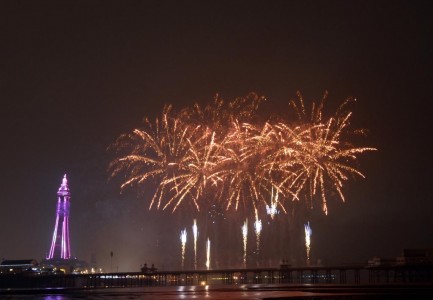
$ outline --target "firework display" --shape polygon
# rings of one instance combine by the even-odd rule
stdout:
[[[254,94],[226,103],[217,97],[214,103],[203,108],[198,105],[174,113],[171,106],[165,106],[161,117],[156,119],[153,123],[146,119],[144,129],[135,129],[132,133],[120,136],[113,146],[118,156],[110,165],[111,177],[121,173],[127,176],[120,189],[131,186],[142,187],[149,182],[156,183],[153,197],[149,202],[149,207],[176,210],[180,205],[193,206],[198,212],[201,206],[207,206],[212,202],[220,202],[225,209],[267,212],[273,216],[278,209],[285,213],[291,201],[304,201],[311,209],[318,203],[326,215],[328,213],[327,200],[329,193],[336,192],[341,200],[345,200],[342,189],[344,183],[352,175],[364,176],[354,165],[359,154],[375,148],[353,146],[343,137],[348,129],[351,112],[345,111],[345,107],[352,99],[345,100],[335,114],[328,118],[324,117],[323,108],[327,93],[319,103],[313,103],[309,115],[302,96],[298,93],[298,100],[289,102],[299,118],[291,121],[281,119],[274,121],[257,122],[258,106],[265,99]],[[271,201],[267,200],[271,194]]]
[[[349,138],[364,131],[350,129],[350,119],[352,114],[347,107],[355,99],[347,98],[332,115],[327,116],[324,110],[327,92],[319,102],[312,102],[311,107],[307,107],[302,96],[298,91],[298,98],[289,102],[290,110],[297,117],[265,116],[259,115],[259,107],[266,99],[253,93],[227,103],[217,96],[211,104],[203,107],[197,104],[175,112],[171,106],[165,106],[160,117],[153,122],[146,118],[144,127],[120,136],[111,147],[117,156],[108,166],[111,177],[122,177],[121,190],[130,187],[153,191],[153,195],[148,201],[148,208],[195,211],[197,217],[202,211],[204,215],[217,205],[229,216],[246,221],[242,227],[242,237],[244,246],[243,265],[247,265],[247,218],[253,218],[256,236],[256,253],[259,253],[262,220],[274,220],[276,216],[293,215],[301,208],[303,212],[319,208],[328,215],[328,199],[338,198],[344,202],[343,186],[351,177],[364,177],[357,167],[357,158],[361,153],[377,150],[373,147],[354,146]],[[194,268],[197,268],[197,227],[195,219],[193,228],[194,242]],[[182,268],[184,264],[185,241],[182,240]],[[186,231],[182,231],[182,238],[186,239]]]

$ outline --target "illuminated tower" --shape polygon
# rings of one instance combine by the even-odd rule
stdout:
[[[62,183],[57,193],[58,197],[57,207],[56,214],[56,219],[52,242],[49,254],[47,259],[69,259],[71,256],[70,250],[69,229],[69,221],[70,199],[70,194],[66,173],[63,178]]]

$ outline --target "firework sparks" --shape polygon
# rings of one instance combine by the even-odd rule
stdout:
[[[262,221],[259,219],[258,214],[256,209],[256,218],[254,223],[254,227],[256,235],[256,252],[257,256],[259,255],[260,247],[260,236],[262,229]]]
[[[241,228],[243,240],[243,262],[244,268],[246,268],[247,258],[247,245],[248,227],[248,223],[247,218]]]
[[[196,221],[196,219],[194,219],[194,223],[192,227],[194,242],[194,268],[197,269],[197,243],[198,233],[198,229]]]
[[[110,167],[113,177],[122,171],[126,171],[127,179],[121,186],[121,190],[129,186],[134,186],[143,187],[150,179],[157,180],[159,184],[149,205],[150,209],[154,204],[158,208],[165,208],[173,203],[175,209],[182,201],[186,196],[199,193],[195,186],[184,180],[186,176],[185,158],[189,150],[189,141],[193,139],[197,129],[193,129],[172,116],[170,106],[164,108],[161,119],[156,119],[153,125],[147,118],[145,121],[146,129],[135,129],[130,135],[122,135],[116,142],[114,146],[119,153],[127,153],[111,163]]]
[[[362,153],[377,150],[370,147],[359,147],[351,143],[352,133],[363,133],[350,128],[351,113],[346,107],[353,99],[349,98],[331,115],[325,114],[324,108],[327,92],[319,102],[312,102],[311,108],[306,106],[302,95],[298,92],[298,101],[290,101],[290,105],[298,118],[292,119],[275,116],[258,118],[258,107],[264,99],[253,93],[226,103],[217,96],[212,104],[202,107],[197,105],[174,112],[170,106],[165,106],[161,116],[151,122],[146,118],[144,127],[119,137],[110,148],[116,152],[116,157],[109,165],[111,178],[124,176],[120,190],[133,187],[141,191],[152,191],[153,195],[147,203],[149,208],[177,210],[194,208],[202,217],[213,206],[226,210],[229,218],[246,219],[242,227],[243,245],[243,265],[247,265],[247,219],[255,218],[256,250],[259,255],[262,226],[261,220],[268,215],[272,221],[278,214],[290,212],[294,218],[298,212],[319,208],[328,215],[328,199],[337,198],[344,202],[344,188],[349,179],[364,176],[358,168],[357,159]],[[193,232],[194,244],[194,267],[197,268],[197,250],[198,228],[194,218]],[[305,232],[308,264],[310,259],[310,242],[311,228],[306,223]],[[182,269],[185,263],[186,229],[181,232],[182,254]],[[210,265],[210,239],[206,244],[207,269]]]
[[[313,208],[313,199],[316,194],[320,194],[321,204],[324,213],[328,214],[326,191],[327,186],[336,192],[344,203],[345,199],[342,190],[344,182],[348,180],[350,175],[364,176],[359,170],[349,164],[356,160],[358,154],[368,151],[375,151],[375,148],[367,147],[354,147],[348,142],[342,140],[342,136],[349,126],[349,120],[351,116],[352,112],[343,112],[346,105],[355,99],[350,98],[346,99],[334,115],[325,121],[323,111],[324,103],[327,97],[327,91],[324,95],[319,104],[313,102],[310,115],[307,114],[302,96],[298,91],[299,105],[294,101],[290,102],[297,114],[301,124],[298,128],[297,140],[295,144],[299,144],[297,153],[300,157],[299,161],[298,170],[294,171],[295,177],[290,183],[290,187],[296,190],[295,194],[298,195],[301,191],[305,190],[304,194],[309,201],[310,208]]]
[[[279,213],[279,210],[277,209],[278,201],[278,194],[277,192],[274,197],[274,189],[272,187],[271,194],[271,198],[270,205],[267,205],[266,203],[266,213],[272,218],[270,219],[274,219],[275,215]]]
[[[185,254],[187,238],[187,234],[186,227],[185,229],[181,231],[180,239],[181,241],[181,263],[182,269],[184,268],[185,258]]]
[[[209,237],[207,240],[206,247],[206,267],[208,271],[210,268],[210,249],[211,245]]]
[[[255,121],[258,106],[265,99],[254,94],[225,103],[217,96],[213,104],[202,108],[198,105],[183,110],[177,114],[173,113],[170,106],[165,107],[162,116],[153,123],[146,120],[145,129],[136,129],[131,134],[121,136],[112,147],[117,151],[118,158],[112,161],[109,168],[112,177],[124,172],[127,178],[121,186],[122,191],[125,187],[137,186],[142,188],[151,181],[156,182],[157,186],[149,206],[164,209],[171,207],[174,212],[182,205],[187,207],[194,206],[198,212],[201,206],[220,202],[222,207],[238,211],[242,208],[248,214],[265,208],[272,220],[279,210],[285,213],[293,200],[304,201],[308,209],[313,209],[317,200],[326,215],[328,211],[327,199],[330,192],[338,194],[339,198],[344,202],[343,185],[351,176],[364,176],[354,165],[359,154],[377,149],[352,146],[345,138],[345,134],[348,130],[351,113],[344,110],[350,99],[345,101],[331,117],[326,118],[323,109],[327,93],[321,101],[313,104],[311,110],[307,111],[302,95],[298,94],[299,102],[289,102],[298,116],[297,123],[283,119],[267,121],[262,124]]]
[[[307,260],[307,265],[311,264],[310,263],[310,259],[311,243],[311,239],[312,231],[309,222],[308,223],[304,225],[305,233],[305,241]]]

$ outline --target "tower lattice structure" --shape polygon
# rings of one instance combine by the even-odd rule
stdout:
[[[53,236],[50,251],[47,259],[69,259],[71,256],[70,248],[69,229],[70,198],[70,193],[68,185],[68,181],[65,173],[61,185],[57,193],[58,197],[56,213],[56,218]]]

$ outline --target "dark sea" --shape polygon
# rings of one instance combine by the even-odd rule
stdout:
[[[55,300],[86,299],[113,299],[117,300],[138,299],[142,300],[155,299],[169,300],[176,299],[274,299],[352,299],[356,300],[367,299],[433,299],[433,286],[411,287],[400,286],[390,287],[374,287],[336,286],[332,287],[328,286],[324,287],[308,285],[259,285],[213,286],[184,286],[162,287],[118,288],[80,289],[4,289],[0,290],[0,299],[32,299]]]

